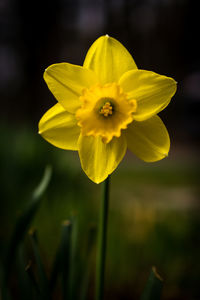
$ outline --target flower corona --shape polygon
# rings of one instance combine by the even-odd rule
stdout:
[[[78,122],[78,126],[80,126],[82,135],[87,136],[101,137],[104,143],[109,143],[113,137],[120,137],[122,129],[126,129],[129,123],[133,122],[133,114],[136,110],[137,105],[135,100],[128,101],[126,95],[117,83],[113,83],[102,86],[98,85],[93,86],[89,89],[84,89],[82,95],[80,99],[82,103],[81,107],[77,110],[76,115]]]

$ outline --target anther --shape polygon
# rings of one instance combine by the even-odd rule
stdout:
[[[106,102],[103,106],[100,111],[100,114],[102,114],[106,117],[109,117],[107,116],[112,115],[113,111],[113,108],[110,102]]]

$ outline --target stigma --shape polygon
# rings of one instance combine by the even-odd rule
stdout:
[[[108,116],[113,114],[113,108],[110,102],[106,102],[102,107],[99,112],[101,114],[105,117],[109,117]]]

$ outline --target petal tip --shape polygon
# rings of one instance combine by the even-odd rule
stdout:
[[[49,67],[45,69],[43,74],[43,78],[46,82],[47,77],[48,69]]]
[[[51,65],[49,66],[46,68],[45,67],[44,74],[47,72],[48,72],[49,69]]]

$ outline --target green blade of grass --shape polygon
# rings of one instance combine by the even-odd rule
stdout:
[[[15,259],[16,251],[20,243],[23,239],[25,235],[28,230],[31,223],[39,207],[40,202],[41,198],[45,191],[50,181],[52,170],[50,166],[46,166],[43,177],[40,183],[37,188],[33,192],[31,200],[22,214],[17,221],[9,244],[8,247],[6,254],[4,266],[4,275],[5,283],[7,282],[10,274],[11,268]]]
[[[161,299],[161,295],[163,284],[163,280],[157,272],[155,267],[153,267],[147,282],[142,295],[141,298],[141,300],[159,300]]]
[[[2,264],[0,264],[0,299],[5,300],[10,300],[12,299],[9,291],[6,285],[5,286],[4,273]]]
[[[50,281],[49,285],[51,293],[52,294],[54,290],[57,283],[58,277],[60,273],[61,269],[60,254],[61,250],[61,246],[60,246],[57,251],[55,257],[52,268],[50,276]]]
[[[69,281],[70,263],[70,259],[71,239],[71,232],[73,224],[69,221],[65,221],[64,223],[63,221],[62,236],[62,242],[60,250],[60,262],[61,270],[62,282],[63,300],[67,300],[69,291],[68,286],[69,288]]]
[[[45,299],[49,300],[50,298],[49,287],[48,280],[42,260],[40,254],[38,246],[38,241],[37,234],[35,230],[31,230],[29,233],[29,234],[31,241],[35,259],[37,268],[38,280],[38,285],[39,285],[42,297],[43,300]]]
[[[50,278],[50,284],[51,295],[53,292],[54,288],[55,288],[58,277],[61,276],[62,289],[63,299],[64,300],[68,299],[69,289],[69,282],[70,262],[71,240],[72,222],[68,220],[67,220],[62,223],[61,240],[60,245],[57,251],[53,265]]]
[[[20,295],[20,299],[22,300],[26,300],[28,299],[33,300],[33,292],[32,285],[30,281],[29,277],[26,271],[25,272],[26,265],[25,260],[24,249],[23,245],[20,245],[18,249],[16,257],[17,265],[17,276],[19,288]]]
[[[83,270],[83,273],[80,288],[80,300],[86,300],[88,297],[88,291],[90,276],[93,263],[93,250],[96,239],[96,232],[97,234],[96,226],[92,225],[91,225],[89,229],[88,239],[86,253],[86,258]]]
[[[77,266],[78,262],[77,253],[78,231],[78,220],[76,215],[72,215],[72,216],[70,219],[71,223],[73,224],[71,232],[70,254],[70,266],[69,270],[68,289],[68,299],[70,300],[72,300],[76,299],[77,285],[76,286],[77,280]]]
[[[68,220],[67,220],[62,223],[61,235],[61,239],[60,244],[57,250],[56,255],[54,260],[50,277],[50,282],[49,287],[50,285],[51,294],[52,294],[57,282],[59,275],[62,275],[62,282],[63,286],[64,284],[63,280],[67,280],[69,269],[69,263],[70,247],[71,231],[72,223]],[[66,289],[68,288],[66,287],[62,289]],[[64,279],[63,278],[64,276],[66,278]],[[62,274],[65,273],[65,275]],[[67,282],[66,285],[67,286]]]
[[[40,287],[39,287],[35,277],[35,275],[32,268],[32,263],[30,260],[25,269],[25,270],[27,273],[31,283],[37,299],[41,299],[42,300],[42,297]]]

